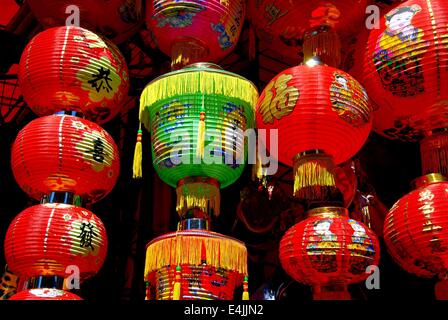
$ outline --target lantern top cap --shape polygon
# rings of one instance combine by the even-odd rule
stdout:
[[[420,177],[413,180],[411,184],[414,189],[418,189],[435,183],[444,182],[448,181],[446,177],[439,173],[432,173]]]
[[[321,66],[326,65],[321,60],[319,56],[316,55],[306,61],[305,62],[304,64],[309,67],[313,67],[318,65]]]
[[[318,207],[320,208],[316,208],[309,210],[307,213],[309,218],[310,217],[318,216],[325,217],[348,217],[348,209],[341,207]]]
[[[186,69],[201,68],[218,70],[222,70],[224,69],[220,66],[216,64],[207,62],[196,62],[198,63],[194,63],[187,65],[181,69]]]

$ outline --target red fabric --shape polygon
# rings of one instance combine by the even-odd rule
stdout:
[[[74,27],[56,27],[42,32],[33,38],[25,48],[20,61],[20,66],[18,75],[20,88],[23,94],[24,99],[33,111],[40,116],[63,110],[73,110],[83,112],[88,119],[100,123],[107,122],[119,112],[129,87],[128,70],[123,57],[117,48],[108,41],[85,29]]]
[[[376,235],[360,222],[344,217],[331,217],[313,216],[297,224],[288,230],[281,241],[279,254],[281,263],[286,272],[296,281],[315,286],[320,286],[332,284],[345,285],[362,281],[367,278],[366,268],[370,265],[379,265],[380,249]]]
[[[448,182],[439,182],[415,190],[406,195],[396,202],[386,217],[384,228],[384,237],[388,250],[391,255],[400,266],[407,271],[422,277],[432,277],[435,275],[440,275],[444,276],[448,270],[448,254],[447,250],[448,242],[448,214],[447,216],[448,204],[447,198],[448,190]]]
[[[446,36],[448,36],[448,1],[409,0],[400,4],[385,15],[390,18],[389,23],[384,16],[380,24],[380,29],[372,29],[369,39],[367,49],[361,48],[365,53],[364,76],[363,83],[372,99],[378,106],[374,118],[374,129],[379,133],[393,139],[399,139],[405,141],[414,141],[420,139],[425,132],[434,129],[448,127],[448,121],[446,115],[448,111],[448,61]]]
[[[257,128],[262,129],[278,129],[278,146],[279,162],[292,166],[294,157],[301,152],[319,149],[332,156],[335,163],[339,164],[353,157],[359,150],[367,139],[372,126],[371,111],[366,93],[356,80],[343,71],[327,66],[319,66],[310,67],[303,65],[285,70],[274,78],[263,91],[259,99],[256,112]],[[269,141],[267,143],[269,149]]]
[[[82,300],[80,297],[72,293],[66,291],[55,289],[32,289],[28,290],[24,290],[12,296],[9,300]]]
[[[219,0],[201,1],[156,0],[148,2],[147,22],[148,26],[154,34],[158,45],[161,51],[170,56],[173,44],[179,41],[187,39],[193,39],[202,44],[207,48],[207,55],[203,61],[215,61],[223,57],[232,51],[238,41],[243,24],[245,15],[245,3],[241,0],[233,0],[223,1]]]
[[[44,204],[28,208],[19,214],[12,222],[7,231],[4,244],[6,261],[10,269],[20,277],[30,277],[44,275],[53,275],[63,277],[68,276],[71,272],[66,273],[67,266],[77,266],[80,272],[81,280],[91,277],[99,271],[105,259],[107,250],[107,237],[105,227],[99,218],[91,212],[80,207],[62,204]]]
[[[54,115],[35,119],[20,131],[12,148],[11,166],[16,180],[20,187],[32,197],[39,200],[43,195],[53,191],[73,192],[87,200],[94,202],[103,198],[113,189],[119,174],[119,156],[118,149],[112,137],[98,125],[82,118],[65,115]]]

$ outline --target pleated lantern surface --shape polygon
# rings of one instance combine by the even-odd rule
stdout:
[[[219,214],[219,190],[235,182],[244,170],[247,156],[247,146],[244,136],[245,130],[255,127],[254,110],[258,95],[256,87],[249,81],[235,74],[224,71],[216,66],[208,64],[195,64],[178,71],[174,71],[160,77],[148,84],[142,93],[140,103],[140,119],[151,135],[153,165],[160,178],[170,186],[177,187],[178,197],[178,207],[199,205],[206,212],[210,211],[203,206],[213,209],[215,214]]]
[[[105,227],[99,218],[91,212],[83,208],[65,204],[39,204],[26,209],[14,218],[7,231],[4,244],[6,261],[11,270],[21,278],[50,275],[65,278],[67,266],[75,265],[79,268],[81,280],[87,279],[97,273],[103,264],[107,250],[107,237]]]
[[[323,61],[329,65],[337,67],[341,61],[341,50],[343,43],[342,39],[346,39],[356,33],[358,26],[364,26],[365,12],[367,5],[367,0],[337,0],[327,1],[305,0],[249,0],[248,11],[249,18],[257,36],[267,44],[269,49],[288,57],[298,59],[299,51],[303,51],[305,61],[315,55],[319,55]]]
[[[24,290],[12,296],[9,300],[83,300],[79,296],[64,290],[48,288],[49,289],[30,289]]]
[[[357,153],[367,139],[372,127],[372,112],[367,94],[360,84],[348,74],[340,70],[321,64],[312,66],[302,65],[285,70],[275,77],[271,81],[263,91],[258,101],[256,114],[257,128],[271,130],[278,129],[278,146],[271,146],[270,141],[263,140],[273,156],[278,151],[278,160],[286,165],[294,166],[294,193],[296,197],[311,200],[325,198],[325,193],[333,193],[332,189],[336,184],[334,176],[334,166],[347,161]]]
[[[444,177],[439,174],[431,174],[416,180],[416,189],[412,191],[397,201],[390,210],[386,217],[384,224],[384,238],[389,252],[396,262],[405,270],[418,276],[428,278],[438,276],[444,280],[448,271],[448,254],[447,250],[448,240],[448,202],[447,198],[448,192],[448,183]]]
[[[18,75],[19,85],[26,103],[37,115],[42,116],[65,110],[81,112],[89,119],[98,123],[104,123],[113,118],[120,110],[125,97],[128,93],[129,83],[127,66],[121,53],[112,43],[90,31],[79,27],[68,27],[62,26],[49,29],[37,34],[26,46],[21,56]]]
[[[119,156],[118,149],[112,137],[96,123],[74,116],[61,114],[47,116],[35,119],[20,131],[12,147],[11,164],[15,179],[21,188],[32,197],[39,200],[45,195],[51,192],[69,192],[81,196],[87,201],[95,202],[103,198],[113,189],[119,174]]]
[[[44,28],[49,28],[67,25],[66,22],[71,23],[75,23],[74,12],[71,6],[76,6],[79,10],[79,20],[80,26],[106,37],[117,44],[124,42],[137,32],[144,22],[143,17],[143,0],[97,0],[93,1],[89,0],[28,0],[27,2],[33,14]]]
[[[368,276],[367,267],[371,265],[378,265],[380,254],[380,248],[376,235],[362,223],[348,218],[348,209],[335,207],[322,207],[308,211],[308,217],[288,230],[281,241],[279,254],[282,267],[294,280],[313,287],[314,299],[339,299],[343,300],[351,298],[347,290],[347,285],[365,280]]]
[[[247,273],[247,249],[242,242],[215,232],[203,230],[181,230],[161,236],[148,243],[146,253],[145,280],[149,282],[151,290],[147,293],[147,299],[166,300],[232,300],[235,288],[242,285]],[[181,283],[179,292],[175,292],[175,282]]]
[[[237,43],[241,32],[245,17],[245,0],[229,0],[223,1],[219,0],[199,1],[167,0],[153,0],[148,3],[147,25],[154,35],[159,48],[167,55],[172,57],[172,64],[175,70],[180,68],[175,66],[182,66],[197,62],[215,62],[231,52]]]

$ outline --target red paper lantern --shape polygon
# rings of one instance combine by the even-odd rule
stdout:
[[[11,270],[21,278],[45,275],[51,275],[63,277],[67,277],[66,268],[73,265],[79,268],[81,279],[89,278],[99,271],[105,259],[107,248],[107,235],[103,224],[99,218],[91,212],[80,207],[64,204],[40,204],[26,209],[14,218],[7,231],[4,244],[6,261]]]
[[[63,114],[43,117],[34,120],[20,131],[12,148],[11,166],[16,180],[22,189],[35,199],[40,199],[46,194],[53,191],[71,192],[93,202],[97,201],[106,196],[113,188],[119,174],[119,156],[118,149],[111,136],[97,124],[78,117]]]
[[[99,34],[103,35],[118,44],[126,40],[139,30],[143,23],[142,0],[97,0],[93,1],[89,0],[26,0],[33,14],[44,27],[48,28],[66,25],[67,19],[69,23],[75,22],[73,8],[68,6],[77,6],[79,10],[79,20],[80,26]],[[69,7],[68,13],[66,13],[67,7]]]
[[[383,17],[380,24],[380,29],[372,29],[365,54],[364,76],[363,83],[372,99],[378,106],[374,119],[374,129],[379,133],[389,138],[405,141],[417,141],[434,130],[448,127],[448,15],[448,2],[440,0],[409,0],[398,5]]]
[[[305,0],[249,0],[249,18],[259,38],[268,44],[268,48],[288,57],[297,58],[302,45],[305,57],[318,53],[321,57],[326,56],[325,62],[336,67],[340,61],[340,51],[341,47],[340,36],[352,35],[363,20],[367,4],[367,0],[337,0],[327,1]],[[320,39],[320,43],[312,43],[314,39]],[[306,40],[312,40],[308,44]]]
[[[423,177],[416,182],[417,188],[403,197],[395,203],[387,215],[384,224],[384,238],[389,252],[394,259],[403,269],[420,277],[429,277],[440,276],[443,280],[448,271],[448,253],[447,249],[448,243],[448,183],[444,177],[439,174],[431,174]]]
[[[231,52],[238,41],[245,17],[245,2],[241,0],[221,0],[199,1],[167,0],[155,0],[149,2],[147,21],[148,26],[152,31],[161,51],[171,56],[173,65],[185,65],[195,62],[213,62],[223,57]]]
[[[348,298],[346,285],[365,280],[369,274],[365,271],[369,265],[378,265],[380,253],[379,243],[375,234],[360,222],[348,218],[348,209],[333,207],[324,207],[308,211],[309,217],[288,230],[281,241],[279,255],[282,266],[289,275],[297,281],[312,286],[317,299],[328,297],[331,291],[331,287],[336,290],[336,294],[332,293],[332,298]]]
[[[83,300],[78,296],[74,294],[64,290],[47,288],[45,289],[32,289],[24,290],[12,296],[9,300]]]
[[[72,110],[81,112],[89,119],[99,123],[103,123],[111,119],[119,112],[124,98],[127,94],[129,85],[128,72],[123,56],[113,44],[90,31],[77,27],[56,27],[42,32],[33,38],[25,48],[20,61],[20,66],[18,75],[19,83],[25,101],[35,113],[41,116],[50,114],[63,110]]]
[[[295,165],[295,192],[314,183],[324,187],[335,185],[334,178],[331,174],[324,173],[334,171],[334,164],[339,164],[346,161],[355,155],[365,142],[370,132],[372,124],[371,109],[366,92],[357,81],[348,74],[338,69],[323,65],[312,66],[303,65],[284,70],[269,83],[260,96],[257,107],[257,127],[263,129],[278,129],[278,160],[287,165]],[[275,155],[275,150],[271,150],[271,156]],[[272,149],[267,141],[267,149]],[[313,193],[319,193],[315,188]]]

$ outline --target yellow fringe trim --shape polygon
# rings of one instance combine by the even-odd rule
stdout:
[[[159,240],[152,243],[147,247],[145,269],[145,280],[150,273],[167,266],[188,265],[203,265],[202,257],[205,256],[206,264],[217,268],[221,268],[242,274],[247,274],[247,250],[243,243],[230,238],[184,235],[179,232],[171,237]],[[205,254],[202,253],[205,249]]]
[[[146,86],[141,95],[139,116],[140,120],[149,132],[150,128],[149,113],[146,109],[161,100],[171,98],[179,95],[190,94],[205,94],[203,95],[215,94],[224,95],[233,98],[239,99],[247,102],[255,109],[258,98],[258,92],[253,83],[236,75],[229,73],[220,72],[216,70],[211,71],[206,69],[187,70],[183,70],[172,72],[155,80]]]
[[[177,197],[176,210],[181,217],[186,210],[190,209],[197,208],[208,214],[212,211],[214,216],[219,216],[220,212],[220,191],[219,187],[201,182],[193,182],[176,187],[176,191]]]

